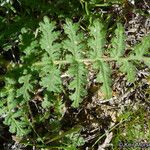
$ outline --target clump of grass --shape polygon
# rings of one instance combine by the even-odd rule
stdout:
[[[127,118],[127,120],[121,124],[120,125],[119,127],[115,129],[115,135],[112,141],[113,144],[115,149],[119,146],[119,142],[124,143],[129,143],[133,144],[140,143],[149,143],[150,141],[150,120],[149,122],[150,117],[149,112],[142,107],[135,111],[131,110],[124,112],[124,114],[120,115],[119,120],[120,122],[123,119]]]

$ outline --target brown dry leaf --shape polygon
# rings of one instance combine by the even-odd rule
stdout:
[[[103,94],[101,90],[98,90],[97,93],[97,98],[100,99],[104,99],[105,97],[104,92]]]
[[[14,141],[17,143],[21,143],[19,142],[23,139],[22,138],[12,135],[13,142]]]

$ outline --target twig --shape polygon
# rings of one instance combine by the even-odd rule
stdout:
[[[98,150],[106,150],[104,148],[108,147],[110,142],[111,142],[113,136],[113,132],[110,132],[110,134],[107,130],[106,133],[106,138],[103,144],[98,146]]]

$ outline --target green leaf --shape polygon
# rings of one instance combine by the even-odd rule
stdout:
[[[98,71],[98,72],[97,76],[96,81],[100,83],[104,83],[103,84],[101,88],[101,90],[104,94],[105,98],[111,98],[112,94],[111,85],[112,81],[111,80],[111,70],[108,64],[102,61],[97,61],[95,64],[95,69],[99,70]]]
[[[46,109],[47,108],[51,108],[49,107],[53,106],[53,102],[51,101],[54,101],[53,95],[47,94],[45,94],[44,99],[42,102],[42,107]]]
[[[91,49],[90,53],[90,57],[96,60],[93,63],[93,65],[94,69],[98,72],[96,81],[102,83],[103,83],[101,89],[105,96],[105,98],[110,98],[111,96],[111,81],[110,77],[111,73],[111,69],[109,68],[108,64],[103,61],[98,60],[101,59],[103,55],[104,51],[104,47],[106,42],[105,35],[105,30],[103,25],[98,19],[94,21],[92,26],[88,29],[90,29],[90,33],[91,37],[88,41],[88,45]]]
[[[5,116],[8,112],[12,111],[17,107],[18,103],[15,97],[16,95],[15,86],[14,88],[15,81],[13,79],[9,78],[5,78],[5,80],[6,84],[4,89],[2,91],[1,89],[0,97],[1,99],[0,106],[1,104],[0,109],[0,114],[5,114]]]
[[[78,107],[80,102],[82,102],[83,95],[84,97],[86,94],[85,86],[86,84],[86,79],[87,81],[86,77],[87,71],[84,65],[84,64],[76,62],[75,62],[73,63],[72,63],[68,70],[68,74],[72,77],[73,77],[73,79],[70,83],[68,88],[71,90],[74,90],[74,92],[70,97],[71,100],[73,101],[72,106],[74,107]]]
[[[29,74],[24,76],[23,76],[18,79],[20,80],[18,80],[20,84],[23,84],[21,88],[17,90],[17,97],[22,96],[23,96],[23,97],[26,101],[30,99],[30,95],[29,92],[32,92],[33,88],[33,87],[30,81],[31,79],[31,75]]]
[[[84,38],[82,33],[77,31],[79,31],[79,25],[77,24],[73,24],[70,20],[66,19],[66,24],[64,26],[65,33],[66,33],[68,37],[69,38],[64,41],[63,42],[63,48],[68,50],[73,55],[74,59],[80,59],[82,55],[83,47],[84,49],[84,44],[82,42]]]
[[[135,52],[135,57],[140,58],[144,56],[145,54],[149,54],[149,51],[148,51],[150,47],[150,35],[147,35],[149,36],[145,36],[142,40],[141,43],[137,44],[133,49],[133,52]]]
[[[18,102],[17,102],[15,97],[15,93],[14,89],[10,89],[9,92],[9,93],[7,97],[7,106],[8,110],[6,111],[13,111],[13,109],[17,107]]]
[[[130,62],[126,60],[127,61],[122,61],[122,67],[121,65],[120,69],[122,72],[127,74],[127,78],[129,82],[134,82],[136,78],[136,67]]]
[[[27,56],[31,55],[30,54],[35,52],[35,50],[38,46],[38,41],[33,38],[35,38],[33,33],[31,33],[30,29],[22,28],[21,31],[22,34],[19,36],[20,41],[19,46],[20,50],[24,52],[26,55]]]
[[[121,23],[117,23],[117,29],[115,31],[115,37],[113,37],[111,43],[112,41],[112,47],[113,47],[110,52],[111,57],[116,58],[118,58],[124,55],[125,49],[125,33],[124,28]]]
[[[7,111],[5,105],[6,102],[4,101],[5,100],[0,97],[1,98],[0,105],[0,115],[2,115],[6,113]]]
[[[68,141],[68,146],[72,146],[75,150],[78,146],[81,146],[85,144],[85,142],[83,138],[83,136],[82,138],[80,134],[76,132],[77,133],[73,132],[75,133],[72,133],[65,136],[70,139]],[[68,148],[68,150],[69,150],[69,149]]]
[[[51,69],[50,69],[48,74],[46,76],[42,77],[40,84],[42,86],[46,88],[47,88],[48,91],[53,92],[60,92],[61,90],[61,86],[60,88],[62,81],[61,83],[60,75],[60,71],[56,68],[53,66],[51,66]]]
[[[17,110],[19,111],[13,112],[12,111],[8,113],[6,117],[5,116],[4,124],[9,125],[9,131],[12,133],[16,133],[17,136],[21,137],[28,134],[30,131],[30,127],[28,121],[27,121],[21,116],[24,116],[21,110]]]
[[[4,113],[6,116],[4,120],[4,124],[8,125],[9,127],[9,131],[12,133],[16,133],[16,135],[21,137],[22,136],[28,134],[30,130],[28,129],[30,128],[28,122],[25,122],[23,111],[23,109],[18,110],[18,108],[17,108],[19,104],[18,102],[19,102],[16,98],[16,93],[14,83],[15,83],[12,79],[8,78],[6,80],[6,85],[5,89],[6,87],[8,94],[7,92],[7,96],[3,97],[6,99],[6,102],[2,109],[3,109]],[[22,83],[21,81],[23,80],[19,81]]]
[[[69,20],[67,18],[66,23],[64,26],[65,33],[66,33],[68,38],[63,42],[63,48],[68,50],[71,54],[72,55],[67,55],[67,61],[71,63],[70,68],[69,66],[68,72],[71,77],[73,77],[73,79],[70,83],[69,85],[69,89],[73,91],[73,93],[74,94],[70,95],[70,99],[73,101],[72,106],[74,107],[78,107],[80,102],[82,101],[82,99],[86,94],[85,86],[86,82],[86,74],[87,72],[83,63],[79,63],[78,60],[81,59],[82,59],[83,53],[82,53],[84,49],[84,45],[82,42],[84,38],[83,39],[83,35],[81,32],[77,32],[79,31],[79,26],[78,24],[74,24]]]
[[[40,73],[41,79],[40,85],[46,88],[47,88],[48,91],[53,92],[57,92],[55,93],[59,92],[57,93],[61,92],[61,87],[62,89],[61,85],[62,83],[60,75],[61,74],[59,69],[57,69],[57,67],[53,64],[51,62],[49,57],[48,56],[44,56],[46,57],[43,57],[42,62],[44,65],[44,66],[41,70],[41,75]]]
[[[106,42],[105,35],[105,33],[106,35],[105,30],[103,25],[98,19],[94,21],[92,26],[89,27],[90,31],[90,35],[91,37],[88,41],[88,46],[93,50],[90,53],[90,57],[93,59],[97,59],[101,57],[102,57],[104,51],[104,47]]]
[[[42,23],[41,21],[40,26],[40,30],[42,33],[40,41],[41,48],[47,52],[52,61],[58,59],[59,54],[61,45],[60,44],[55,42],[57,40],[60,33],[55,31],[54,33],[55,25],[55,23],[53,22],[49,22],[49,19],[46,17],[44,17],[44,22]]]
[[[47,90],[47,91],[52,92],[61,92],[61,83],[62,85],[60,74],[61,74],[59,69],[57,69],[57,66],[53,62],[59,58],[60,49],[61,45],[58,43],[56,43],[56,39],[57,40],[60,33],[55,31],[54,32],[55,27],[55,23],[53,22],[49,22],[49,19],[46,17],[44,17],[44,22],[42,23],[40,23],[40,28],[42,35],[40,40],[41,48],[47,52],[47,54],[44,54],[42,57],[42,66],[40,76],[41,78],[40,85],[48,89]]]
[[[64,114],[65,113],[64,109],[65,111],[65,106],[62,100],[58,98],[52,103],[54,103],[54,107],[55,109],[54,110],[58,117],[61,118]],[[59,117],[59,116],[60,116],[61,117]]]

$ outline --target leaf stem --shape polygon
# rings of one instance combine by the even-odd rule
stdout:
[[[77,59],[76,61],[80,62],[87,63],[98,61],[127,61],[128,59],[128,61],[132,60],[143,61],[150,61],[150,58],[146,57],[141,57],[143,58],[139,57],[141,58],[135,57],[131,57],[117,58],[103,57],[102,58],[94,59]],[[67,60],[56,60],[58,61],[53,61],[53,63],[57,65],[58,64],[70,64],[71,62]],[[40,62],[36,62],[38,63],[34,63],[33,66],[37,66],[44,65],[44,63]]]

